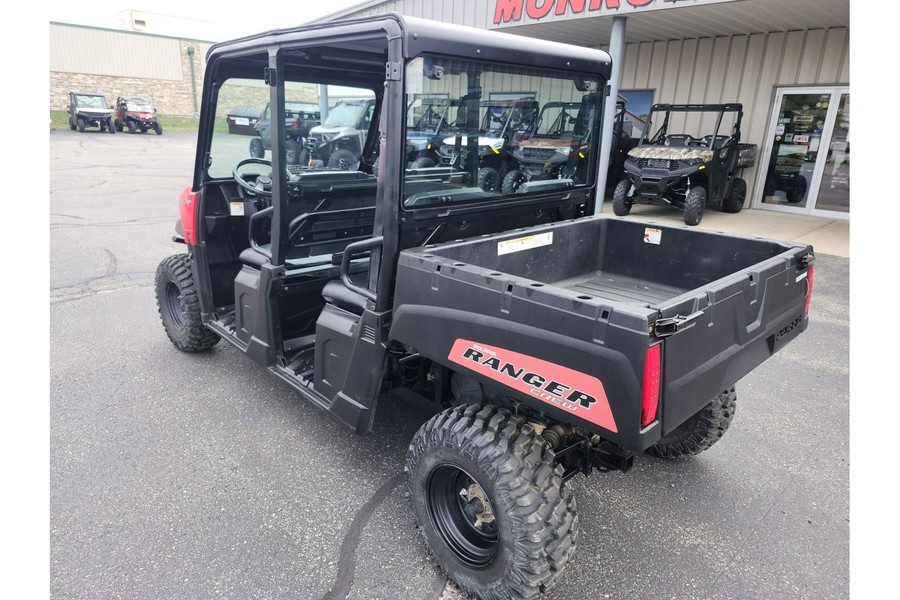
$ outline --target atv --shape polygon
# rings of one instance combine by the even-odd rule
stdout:
[[[311,128],[305,146],[301,149],[298,164],[310,167],[312,161],[319,160],[330,168],[342,170],[356,170],[360,160],[366,135],[371,125],[376,103],[374,99],[365,98],[361,99],[345,99],[338,102],[330,111],[322,124]]]
[[[479,167],[475,185],[487,192],[503,190],[503,183],[509,172],[516,169],[517,164],[510,154],[510,144],[514,137],[526,134],[533,129],[540,105],[534,100],[528,99],[493,101],[480,101],[476,98],[462,98],[458,103],[458,113],[454,123],[455,135],[444,137],[438,150],[440,166],[459,169],[473,152],[477,155]]]
[[[628,215],[634,203],[643,202],[650,203],[663,202],[682,211],[685,224],[692,226],[699,224],[707,205],[719,205],[725,213],[738,213],[744,205],[747,192],[746,182],[740,176],[744,168],[753,167],[757,146],[741,143],[742,104],[728,104],[686,105],[658,104],[653,106],[637,147],[629,151],[624,166],[625,176],[617,184],[613,194],[613,211],[618,216]],[[688,133],[669,133],[673,113],[680,121],[702,125],[714,119],[714,126],[703,135],[696,137]],[[648,136],[655,115],[663,115],[661,126],[652,137]],[[733,122],[730,135],[719,134],[725,120]]]
[[[300,164],[302,151],[306,145],[306,139],[309,135],[311,129],[320,124],[320,109],[318,105],[306,102],[299,102],[285,101],[285,133],[286,137],[285,148],[287,154],[286,158],[289,164]],[[249,153],[251,157],[260,159],[264,158],[266,150],[271,150],[272,146],[271,132],[272,128],[272,114],[271,105],[267,104],[259,120],[255,126],[256,136],[250,140]]]
[[[121,131],[126,128],[133,134],[139,131],[145,133],[152,128],[158,136],[163,134],[163,128],[157,117],[156,110],[151,103],[142,98],[130,96],[126,97],[119,96],[116,101],[115,129]]]
[[[116,133],[114,122],[113,111],[108,104],[105,96],[93,93],[85,93],[69,92],[69,102],[66,107],[69,116],[68,120],[70,129],[83,133],[87,127],[98,127],[101,132]]]

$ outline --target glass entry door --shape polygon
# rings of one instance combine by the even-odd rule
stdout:
[[[844,218],[849,218],[849,117],[850,97],[848,88],[782,88],[776,92],[775,106],[770,123],[761,166],[766,167],[757,178],[755,207],[790,212]]]

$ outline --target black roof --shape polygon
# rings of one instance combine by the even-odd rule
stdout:
[[[314,44],[316,39],[334,38],[343,33],[353,36],[369,33],[374,38],[402,39],[404,57],[410,58],[426,53],[475,58],[530,67],[577,73],[598,73],[608,80],[611,70],[611,59],[607,52],[495,31],[486,30],[404,16],[394,13],[386,13],[373,16],[312,24],[288,29],[274,30],[213,45],[206,56],[209,64],[217,55],[259,49],[271,44]],[[366,45],[354,40],[353,51],[366,51]],[[376,44],[371,50],[384,47]]]

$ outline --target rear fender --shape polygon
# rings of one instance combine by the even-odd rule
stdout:
[[[558,422],[577,425],[628,448],[643,448],[657,439],[654,425],[640,432],[641,391],[644,354],[629,358],[623,353],[599,344],[593,344],[520,323],[464,311],[428,306],[407,304],[395,309],[390,337],[413,347],[421,354],[438,363],[496,388],[500,386],[509,396]]]

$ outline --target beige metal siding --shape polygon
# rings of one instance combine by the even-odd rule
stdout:
[[[107,76],[180,81],[190,75],[183,72],[180,44],[178,39],[80,27],[50,24],[50,71],[77,73]],[[210,44],[197,43],[197,55],[204,56]]]

